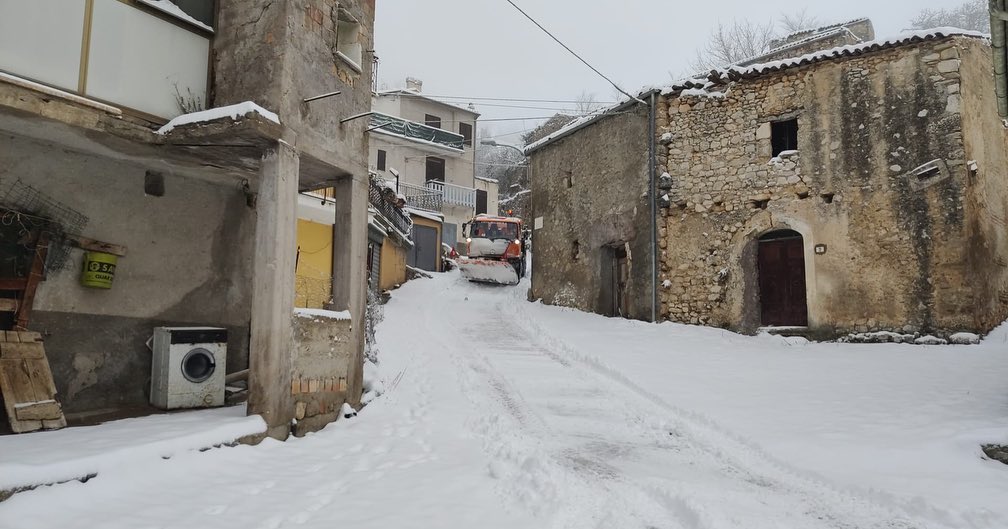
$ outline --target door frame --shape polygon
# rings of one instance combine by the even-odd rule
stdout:
[[[807,238],[801,233],[790,228],[784,227],[765,231],[754,239],[756,249],[754,258],[755,285],[757,296],[757,316],[760,326],[808,327],[809,318],[810,272]],[[772,243],[780,243],[784,241],[800,241],[800,247],[802,290],[804,313],[801,318],[797,318],[794,323],[769,323],[765,321],[764,304],[764,278],[762,272],[761,262],[762,250]]]

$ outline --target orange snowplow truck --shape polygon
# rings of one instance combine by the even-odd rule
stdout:
[[[463,276],[471,281],[512,285],[517,284],[526,272],[526,242],[527,236],[520,218],[483,215],[479,215],[464,225],[467,244],[466,256],[460,259],[459,268]]]

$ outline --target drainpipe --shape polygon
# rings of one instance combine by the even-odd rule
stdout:
[[[990,0],[991,36],[992,52],[994,64],[995,89],[999,113],[1002,118],[1008,118],[1008,70],[1008,33],[1008,13],[1005,0]]]
[[[651,322],[657,322],[658,308],[658,292],[657,288],[658,268],[657,211],[656,180],[656,120],[657,106],[656,93],[652,91],[649,101],[648,134],[648,155],[649,187],[648,195],[650,204],[651,226],[651,247],[652,251],[651,262]]]

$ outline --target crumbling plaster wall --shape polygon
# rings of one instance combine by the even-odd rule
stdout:
[[[970,244],[967,250],[972,261],[971,279],[977,291],[976,311],[977,324],[982,328],[991,328],[1008,318],[1008,125],[998,115],[993,81],[993,70],[990,47],[975,41],[964,41],[960,45],[945,52],[950,60],[960,60],[959,69],[960,83],[950,84],[948,88],[951,95],[958,93],[961,104],[966,160],[976,162],[976,171],[971,171],[966,204]]]
[[[295,405],[293,433],[298,436],[320,429],[337,418],[341,405],[351,399],[355,405],[359,398],[348,399],[348,385],[349,367],[356,354],[349,339],[351,320],[320,312],[296,311],[292,319],[294,344],[291,368],[291,392]]]
[[[0,182],[7,184],[15,178],[42,191],[45,196],[83,214],[89,219],[81,235],[127,247],[127,256],[119,258],[112,289],[106,290],[80,286],[83,251],[72,249],[64,270],[51,271],[39,287],[29,328],[42,333],[62,403],[67,412],[91,411],[100,408],[146,406],[152,356],[145,344],[155,326],[221,326],[229,329],[228,371],[247,368],[251,286],[251,253],[255,217],[238,185],[218,185],[165,172],[165,195],[160,197],[144,195],[145,166],[76,152],[10,135],[0,138]]]
[[[965,249],[968,235],[965,204],[967,179],[957,98],[948,89],[959,81],[947,50],[973,45],[959,38],[905,46],[850,58],[825,61],[730,84],[723,97],[684,95],[663,98],[657,130],[666,145],[659,160],[671,177],[670,204],[660,215],[662,317],[675,321],[708,324],[749,331],[760,325],[754,239],[772,229],[794,229],[804,236],[809,327],[825,334],[858,330],[947,331],[981,328],[974,315],[976,285],[971,281]],[[798,117],[798,154],[771,161],[771,121]],[[949,177],[918,190],[909,170],[937,158],[948,163]],[[812,252],[816,244],[827,245],[823,255]]]
[[[648,183],[648,110],[645,104],[629,108],[627,113],[607,117],[532,154],[530,158],[532,197],[530,227],[534,227],[537,219],[542,218],[542,227],[533,231],[533,268],[531,298],[551,304],[604,314],[608,304],[604,298],[610,286],[603,283],[603,255],[607,246],[618,244],[628,247],[631,266],[628,290],[630,316],[639,319],[651,319],[651,215],[647,197]]]
[[[295,0],[275,1],[221,0],[218,12],[220,30],[214,40],[214,107],[250,100],[278,113],[283,124],[295,132],[297,150],[336,167],[333,178],[362,171],[366,179],[368,147],[365,131],[368,119],[359,119],[343,124],[339,120],[370,110],[373,38],[374,0],[339,1],[331,0]],[[363,51],[359,70],[335,54],[337,5],[346,10],[360,22],[359,42]],[[303,99],[337,91],[341,94],[305,103]]]

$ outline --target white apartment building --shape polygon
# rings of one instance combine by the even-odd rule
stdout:
[[[475,158],[474,137],[479,114],[473,109],[452,105],[423,95],[421,81],[407,78],[407,88],[374,93],[370,129],[370,168],[386,181],[398,183],[398,192],[405,195],[408,207],[419,212],[434,213],[443,216],[443,227],[439,237],[426,226],[414,225],[414,250],[408,260],[411,265],[429,269],[443,242],[456,247],[464,241],[462,225],[476,214],[497,211],[498,194],[496,182],[476,178],[474,168]]]

